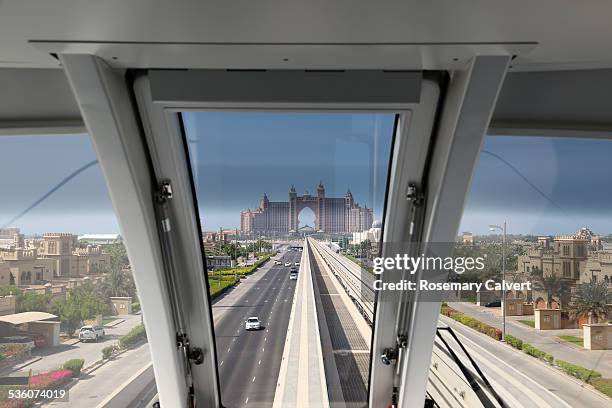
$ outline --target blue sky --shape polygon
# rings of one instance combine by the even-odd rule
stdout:
[[[3,194],[0,203],[0,227],[22,211],[70,174],[82,166],[97,159],[88,135],[38,135],[36,136],[0,136],[0,171],[2,175]],[[118,225],[100,168],[97,164],[86,170],[59,189],[58,191],[14,224],[28,234],[49,232],[100,233],[109,233],[118,232]]]
[[[262,113],[228,112],[222,113],[199,112],[184,114],[192,164],[195,175],[201,217],[205,229],[239,226],[239,211],[257,207],[260,198],[265,192],[271,201],[287,201],[289,188],[293,183],[299,195],[307,191],[314,196],[319,181],[323,182],[328,197],[343,197],[349,187],[358,204],[374,208],[376,220],[382,217],[394,120],[394,115],[355,114],[285,113]],[[312,226],[313,215],[300,221]]]
[[[294,113],[198,113],[184,115],[196,181],[200,213],[205,228],[234,227],[239,224],[239,212],[248,207],[255,208],[264,191],[272,201],[285,201],[292,182],[300,194],[307,190],[314,195],[319,179],[325,183],[327,196],[343,196],[349,187],[358,202],[375,208],[375,218],[380,218],[383,205],[393,121],[393,115]],[[474,175],[460,230],[488,233],[487,224],[508,221],[509,233],[568,234],[585,225],[602,234],[612,233],[612,140],[581,140],[566,138],[487,137]],[[0,226],[27,207],[76,169],[96,158],[87,135],[46,135],[42,136],[0,136],[0,170],[3,176],[3,192],[0,207]],[[119,232],[105,184],[98,165],[94,166],[67,183],[39,206],[14,223],[28,234],[55,231],[82,233],[104,233]],[[311,218],[305,217],[301,222],[312,223]]]
[[[589,226],[595,233],[604,234],[612,233],[612,140],[575,139],[569,138],[489,136],[486,140],[475,171],[462,220],[461,230],[482,234],[488,233],[488,224],[499,224],[507,220],[509,233],[554,234],[570,234],[582,226]],[[524,176],[533,186],[527,183],[511,166]]]

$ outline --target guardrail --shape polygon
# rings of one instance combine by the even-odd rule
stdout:
[[[369,272],[363,269],[356,264],[334,251],[328,246],[313,239],[309,239],[311,244],[334,274],[368,324],[372,326],[374,319],[374,309],[375,293],[373,286],[374,276]]]

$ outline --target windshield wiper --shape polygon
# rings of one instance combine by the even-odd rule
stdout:
[[[438,327],[436,333],[437,336],[442,342],[449,352],[451,356],[462,372],[471,387],[485,408],[495,408],[496,406],[486,393],[484,391],[470,370],[466,367],[446,341],[441,334],[441,330],[447,331],[453,338],[467,357],[473,367],[481,378],[485,386],[502,408],[508,407],[497,393],[479,367],[460,341],[454,332],[451,327]]]

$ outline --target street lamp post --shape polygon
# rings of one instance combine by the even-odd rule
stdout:
[[[238,230],[236,227],[235,231],[234,242],[234,256],[235,260],[234,265],[235,277],[235,281],[237,281],[237,258],[238,238]]]
[[[505,274],[505,252],[507,232],[507,224],[504,220],[503,226],[497,225],[489,225],[489,229],[492,231],[499,230],[502,232],[502,299],[501,303],[502,311],[502,341],[505,341],[506,335],[506,297]]]

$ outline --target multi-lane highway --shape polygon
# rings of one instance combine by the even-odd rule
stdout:
[[[242,284],[243,294],[227,305],[222,302],[212,307],[225,313],[215,318],[215,330],[217,355],[222,401],[225,407],[252,406],[272,406],[284,347],[296,280],[289,280],[289,267],[284,266],[284,262],[299,263],[302,251],[287,251],[282,253],[282,265],[266,265],[257,277],[247,277]],[[261,320],[263,328],[258,331],[245,331],[245,320],[251,316],[257,316]]]

